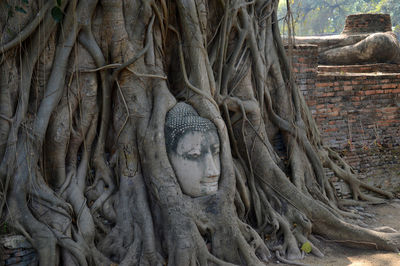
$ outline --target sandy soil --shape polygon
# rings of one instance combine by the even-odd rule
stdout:
[[[343,246],[337,243],[334,243],[319,239],[318,248],[324,253],[325,257],[321,258],[318,258],[312,255],[307,255],[304,260],[298,262],[308,265],[335,266],[349,265],[356,266],[400,266],[400,253],[386,252],[371,250],[365,250]],[[386,204],[363,207],[361,211],[366,213],[372,217],[365,217],[361,222],[370,228],[375,227],[388,226],[400,232],[400,200],[394,200]],[[279,263],[275,260],[268,265],[287,265],[289,264]]]

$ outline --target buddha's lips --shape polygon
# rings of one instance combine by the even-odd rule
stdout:
[[[218,184],[219,178],[219,176],[215,176],[211,177],[208,177],[204,179],[201,181],[200,182],[200,183],[205,184]]]

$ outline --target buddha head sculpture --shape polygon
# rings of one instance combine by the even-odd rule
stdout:
[[[192,197],[198,197],[217,193],[220,174],[220,155],[219,157],[220,144],[219,137],[215,125],[209,120],[198,115],[194,108],[186,103],[180,102],[175,105],[167,114],[165,126],[165,135],[167,154],[183,193]]]

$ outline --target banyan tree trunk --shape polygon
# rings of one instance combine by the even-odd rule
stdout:
[[[273,255],[283,261],[298,259],[303,256],[302,247],[307,242],[316,256],[323,255],[312,242],[312,233],[349,244],[395,251],[400,247],[400,234],[374,231],[345,222],[358,214],[346,212],[346,204],[357,204],[357,200],[378,201],[382,199],[365,194],[365,189],[390,199],[391,194],[367,185],[357,179],[349,166],[333,151],[323,145],[318,130],[293,79],[278,29],[277,0],[60,0],[0,1],[0,145],[0,208],[2,221],[27,238],[37,251],[40,265],[165,265],[262,265]],[[179,101],[185,101],[194,107],[199,115],[212,121],[217,128],[220,142],[221,175],[217,193],[199,197],[191,197],[183,193],[167,155],[164,128],[166,114]],[[330,168],[337,176],[350,184],[355,200],[345,202],[337,198],[334,189],[324,173],[324,168]]]

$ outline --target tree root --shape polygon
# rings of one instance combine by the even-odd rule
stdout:
[[[14,39],[7,43],[1,46],[0,47],[0,54],[4,53],[20,44],[25,40],[30,37],[30,36],[37,28],[44,18],[46,14],[49,9],[53,4],[51,2],[47,2],[39,11],[33,21],[21,31],[18,34]]]
[[[288,260],[280,256],[279,251],[275,251],[275,255],[278,260],[283,263],[285,263],[291,265],[304,266],[308,266],[308,264],[298,263],[300,262],[295,262],[291,260]]]
[[[0,127],[2,138],[0,173],[2,185],[0,211],[7,215],[7,222],[27,237],[37,251],[40,265],[55,265],[60,262],[66,265],[164,265],[166,261],[171,265],[262,265],[270,259],[272,250],[279,261],[295,265],[304,265],[293,261],[304,256],[302,246],[308,243],[314,256],[323,257],[310,233],[318,233],[333,241],[355,246],[397,251],[400,247],[400,234],[389,228],[368,229],[344,222],[344,218],[359,218],[363,213],[350,213],[344,206],[356,204],[358,199],[377,203],[382,202],[360,190],[365,189],[389,198],[391,194],[375,188],[356,179],[354,172],[336,153],[323,146],[316,126],[294,82],[279,34],[277,16],[278,1],[198,1],[194,0],[160,1],[136,0],[132,1],[96,0],[62,1],[61,11],[69,4],[62,23],[56,24],[49,11],[53,1],[47,1],[34,19],[14,39],[0,47],[9,66],[2,67],[2,73],[15,75],[8,90],[0,98]],[[176,103],[177,99],[191,103],[201,116],[209,119],[216,125],[221,145],[220,161],[222,170],[216,194],[193,199],[182,192],[165,150],[164,124],[167,111]],[[353,193],[354,200],[339,200],[324,173],[323,167],[331,168],[338,177],[349,183]],[[58,36],[57,47],[54,40],[49,43],[50,36]],[[38,82],[32,82],[33,73],[38,74]],[[275,137],[280,137],[282,141],[275,143]],[[12,49],[20,44],[23,49]],[[43,147],[47,156],[41,156]]]
[[[44,265],[56,265],[56,245],[57,241],[50,229],[36,219],[28,208],[25,196],[26,194],[14,189],[9,194],[7,203],[9,211],[8,214],[8,219],[11,225],[15,226],[15,228],[21,232],[26,232],[25,234],[26,238],[30,241],[33,247],[37,250],[40,263],[44,263]],[[18,180],[16,177],[14,180]]]
[[[353,199],[356,200],[360,199],[373,202],[374,203],[380,203],[384,201],[379,198],[367,195],[360,190],[360,188],[364,188],[371,191],[391,199],[393,198],[393,194],[389,192],[385,191],[369,185],[359,180],[355,175],[353,171],[349,165],[335,152],[329,148],[319,150],[320,157],[321,157],[325,167],[331,169],[335,174],[335,175],[349,184],[351,189],[352,189]],[[337,164],[332,160],[335,160],[339,163]]]

